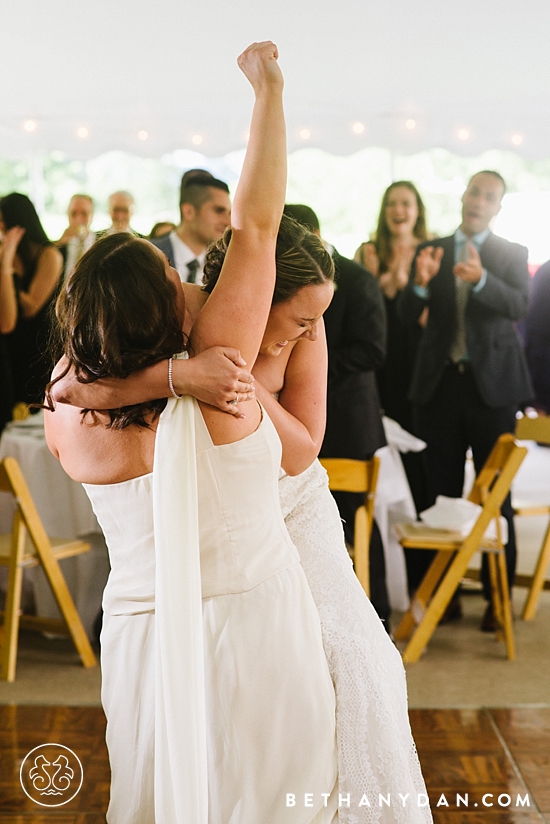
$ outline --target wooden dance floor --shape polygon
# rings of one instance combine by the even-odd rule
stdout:
[[[461,710],[411,710],[411,722],[424,772],[435,824],[550,824],[550,708],[522,708],[515,709]],[[104,824],[109,790],[109,768],[104,740],[105,721],[101,708],[94,707],[14,706],[0,706],[0,824]],[[23,793],[19,779],[20,765],[27,753],[37,746],[49,742],[56,742],[72,749],[81,760],[84,772],[83,787],[74,799],[58,809],[47,809],[37,806]],[[523,806],[527,795],[530,806]],[[457,794],[462,799],[457,808]]]

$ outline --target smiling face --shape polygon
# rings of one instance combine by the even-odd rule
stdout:
[[[385,212],[385,218],[390,234],[395,237],[399,237],[410,236],[414,234],[414,230],[419,214],[418,206],[415,194],[408,188],[404,186],[397,186],[389,191]]]
[[[304,286],[290,299],[274,305],[271,309],[265,331],[260,348],[260,354],[272,356],[278,356],[290,342],[305,338],[309,340],[317,340],[317,323],[331,302],[334,290],[333,282]]]
[[[503,183],[494,175],[480,172],[471,179],[462,198],[462,221],[461,228],[464,233],[469,236],[485,231],[488,227],[491,220],[499,213],[504,192]]]

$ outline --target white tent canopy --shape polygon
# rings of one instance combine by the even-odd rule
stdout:
[[[0,157],[15,157],[57,149],[74,158],[87,159],[114,148],[152,157],[177,149],[198,149],[211,158],[245,146],[252,95],[236,64],[236,56],[250,41],[269,38],[278,44],[286,80],[286,101],[290,150],[312,145],[342,156],[376,144],[405,154],[437,146],[470,156],[491,148],[514,149],[530,159],[550,156],[550,3],[546,0],[464,0],[453,4],[435,0],[409,0],[318,2],[311,0],[194,0],[116,0],[96,0],[87,6],[70,0],[4,0],[2,7],[2,45],[0,51]]]

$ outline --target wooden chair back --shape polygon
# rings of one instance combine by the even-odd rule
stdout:
[[[517,420],[515,434],[517,439],[522,440],[532,440],[544,444],[550,444],[550,416],[542,415],[532,416],[524,415]]]
[[[2,678],[12,682],[15,677],[19,626],[26,626],[30,628],[68,634],[72,637],[84,665],[88,667],[97,664],[96,659],[69,591],[58,560],[87,552],[91,546],[83,540],[70,540],[50,539],[45,530],[18,463],[13,457],[6,457],[0,464],[0,491],[11,493],[14,497],[16,506],[11,533],[0,535],[0,566],[8,566],[8,580],[0,656]],[[42,566],[62,616],[62,622],[52,619],[20,615],[23,568]]]
[[[518,445],[512,434],[502,434],[495,444],[487,460],[477,476],[468,498],[472,502],[484,507],[464,545],[464,549],[470,544],[480,545],[484,534],[492,519],[496,519],[497,530],[499,534],[499,520],[501,507],[510,490],[512,482],[519,468],[527,453],[527,449]]]
[[[356,511],[354,527],[354,546],[351,551],[355,572],[366,594],[370,596],[369,553],[369,548],[374,516],[374,504],[380,464],[379,458],[375,457],[368,461],[363,461],[350,459],[328,458],[321,459],[321,463],[327,472],[329,479],[329,488],[333,491],[360,493],[365,494],[364,502]]]

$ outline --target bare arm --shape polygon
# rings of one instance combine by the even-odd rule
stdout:
[[[237,416],[241,414],[238,407],[231,403],[238,393],[240,402],[254,398],[253,376],[243,368],[244,362],[237,350],[227,347],[218,347],[207,350],[192,360],[173,360],[173,384],[177,394],[189,394],[204,402]],[[168,361],[165,360],[130,375],[125,379],[104,378],[89,384],[80,383],[72,370],[52,387],[51,395],[54,403],[64,403],[82,408],[97,409],[113,409],[171,396],[168,380]],[[59,373],[66,367],[66,359],[62,358],[55,370]]]
[[[13,278],[16,250],[25,230],[20,227],[13,227],[5,233],[2,246],[0,250],[0,333],[5,334],[10,333],[15,328],[18,313],[15,287]]]
[[[277,401],[260,383],[256,382],[256,393],[275,425],[283,446],[282,467],[288,475],[296,475],[308,468],[318,455],[324,436],[326,420],[327,348],[323,322],[319,320],[317,341],[302,339],[294,346],[285,372],[284,385]]]
[[[45,247],[39,258],[37,269],[32,281],[28,292],[20,292],[19,298],[24,318],[32,318],[40,311],[53,293],[62,271],[63,260],[60,252],[53,247]]]
[[[276,60],[278,53],[273,43],[266,42],[250,46],[239,59],[239,65],[250,81],[255,93],[255,101],[247,150],[232,210],[232,235],[219,278],[213,291],[192,330],[190,341],[192,352],[198,353],[211,346],[227,342],[238,348],[247,363],[253,363],[257,357],[271,305],[275,280],[275,251],[277,235],[284,204],[286,185],[286,138],[282,99],[283,79]],[[219,444],[233,442],[251,433],[259,421],[259,408],[246,409],[247,421],[221,415],[213,408],[204,408],[203,415],[214,442]]]
[[[191,339],[193,350],[199,352],[211,346],[229,342],[238,348],[247,363],[253,363],[257,356],[271,304],[275,280],[275,245],[284,203],[286,184],[286,140],[282,97],[283,79],[277,63],[277,49],[272,43],[260,43],[249,47],[239,59],[239,65],[254,87],[255,99],[247,151],[232,210],[232,236],[218,282],[193,328]]]

